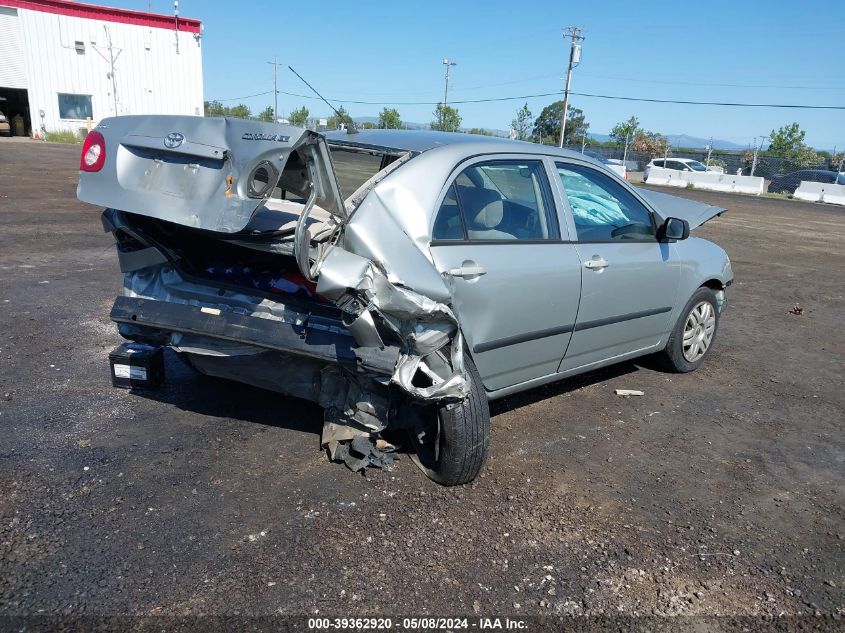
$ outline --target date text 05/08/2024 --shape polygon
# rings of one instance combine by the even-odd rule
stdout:
[[[408,617],[399,619],[371,617],[359,618],[308,618],[308,629],[313,630],[402,630],[412,631],[445,630],[526,630],[527,624],[524,620],[518,619],[491,617],[466,618]]]

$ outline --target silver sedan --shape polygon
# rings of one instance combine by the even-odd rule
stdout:
[[[669,371],[693,372],[710,354],[733,275],[727,254],[716,245],[688,233],[725,209],[636,188],[589,157],[550,147],[478,136],[432,132],[372,130],[323,136],[292,126],[192,117],[119,117],[103,121],[83,146],[79,198],[105,207],[103,225],[116,236],[125,286],[111,313],[124,337],[148,345],[168,345],[202,373],[230,378],[319,402],[326,410],[322,441],[331,457],[355,469],[391,464],[396,431],[403,431],[419,465],[433,479],[448,486],[468,482],[478,474],[487,456],[490,427],[488,401],[635,357],[657,353]]]

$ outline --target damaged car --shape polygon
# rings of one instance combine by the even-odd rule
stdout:
[[[638,356],[657,353],[670,371],[689,372],[699,367],[711,351],[733,275],[727,254],[714,244],[688,233],[725,209],[635,188],[591,158],[557,148],[489,137],[428,131],[370,130],[320,134],[293,126],[233,119],[172,116],[127,116],[105,119],[86,137],[80,161],[79,199],[103,207],[102,226],[114,236],[125,287],[110,311],[122,337],[137,343],[169,347],[201,373],[242,382],[319,403],[325,412],[322,441],[332,458],[357,469],[391,463],[389,437],[404,437],[424,473],[445,486],[465,483],[477,476],[488,454],[490,437],[488,401]]]

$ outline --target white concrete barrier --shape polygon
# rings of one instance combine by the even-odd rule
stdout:
[[[845,185],[830,184],[815,182],[801,181],[799,186],[794,193],[794,197],[803,200],[814,202],[822,202],[841,205],[845,205]]]
[[[626,169],[623,165],[610,164],[606,164],[605,167],[611,171],[615,172],[623,178],[627,177],[626,176]]]
[[[650,167],[647,182],[651,184],[681,187],[687,187],[690,182],[696,188],[717,191],[745,193],[758,195],[763,193],[764,181],[762,177],[739,176],[728,174],[721,174],[714,172],[691,172],[654,167]]]

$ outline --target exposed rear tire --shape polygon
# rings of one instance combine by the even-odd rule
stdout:
[[[709,354],[715,340],[718,328],[719,318],[718,304],[713,290],[703,286],[694,293],[685,306],[670,336],[666,346],[659,356],[665,369],[675,373],[686,373],[696,370],[704,361]]]
[[[490,436],[490,415],[487,397],[476,367],[470,358],[465,356],[465,368],[470,382],[470,392],[467,398],[458,405],[433,407],[419,418],[420,422],[415,428],[410,430],[411,442],[415,449],[412,459],[430,479],[447,487],[468,483],[478,475],[488,455]]]

